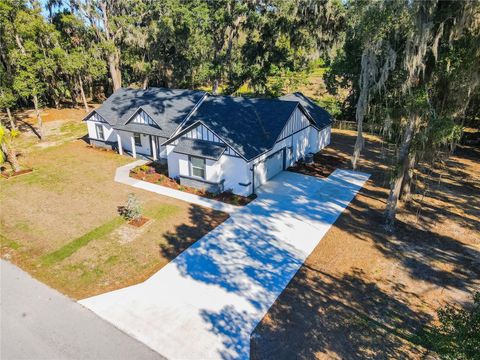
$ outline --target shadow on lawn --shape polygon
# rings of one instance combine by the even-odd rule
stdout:
[[[320,352],[334,354],[344,358],[403,358],[411,356],[412,347],[422,344],[421,332],[431,319],[429,314],[412,306],[413,302],[423,304],[421,295],[407,291],[407,286],[390,278],[370,280],[361,268],[339,275],[333,271],[318,269],[308,263],[295,272],[303,262],[303,254],[294,245],[277,240],[277,235],[287,230],[278,223],[308,218],[320,222],[335,222],[337,206],[343,205],[342,197],[347,191],[348,174],[345,179],[337,178],[330,181],[335,191],[326,191],[325,182],[306,181],[301,184],[284,184],[282,192],[295,187],[296,197],[281,196],[253,202],[244,208],[241,215],[226,221],[235,221],[236,226],[228,231],[217,233],[220,229],[214,229],[207,241],[197,242],[175,259],[175,265],[182,274],[204,284],[218,287],[240,302],[235,307],[225,306],[218,310],[200,309],[200,313],[210,331],[222,338],[223,348],[219,355],[224,359],[245,358],[250,352],[252,359],[312,359]],[[373,174],[369,181],[334,225],[355,237],[359,241],[368,241],[387,258],[395,260],[412,278],[440,287],[468,291],[477,285],[480,277],[479,252],[450,237],[443,236],[406,223],[398,222],[396,236],[390,236],[383,231],[383,203],[387,195],[385,184],[386,174],[379,168],[389,157],[374,148],[369,150],[371,158],[363,163],[361,170]],[[167,243],[159,249],[170,260],[200,237],[199,232],[206,233],[212,228],[212,213],[205,213],[204,209],[192,206],[190,216],[192,225],[182,225],[166,237]],[[259,319],[275,300],[268,317],[253,332],[250,351],[250,334]],[[345,135],[335,136],[332,143],[353,142],[353,138]],[[289,211],[285,211],[285,201],[291,204]],[[276,296],[287,286],[276,302]],[[281,209],[282,215],[277,215],[277,208]]]
[[[422,334],[431,315],[413,308],[412,304],[424,302],[420,294],[407,292],[404,284],[393,280],[377,280],[370,282],[361,269],[355,269],[352,273],[339,275],[332,269],[323,271],[310,267],[307,260],[269,311],[269,315],[253,332],[251,343],[251,359],[313,359],[320,353],[347,359],[366,358],[404,358],[413,356],[410,352],[424,344]],[[380,151],[374,150],[375,145],[368,140],[366,154],[369,160],[362,163],[361,170],[372,174],[368,184],[360,192],[337,222],[335,226],[363,241],[371,242],[386,257],[398,262],[414,281],[421,281],[436,287],[470,292],[479,285],[480,273],[480,252],[453,238],[437,234],[433,225],[431,232],[416,225],[398,221],[396,236],[390,236],[383,231],[383,210],[388,192],[385,172],[378,168],[387,161]],[[462,207],[464,201],[470,204],[462,210],[476,218],[479,200],[461,184],[462,179],[457,176],[453,179],[461,185],[455,185],[453,194],[458,196],[453,205]],[[334,134],[332,144],[341,145],[338,152],[347,154],[353,149],[354,137],[342,134]],[[441,211],[448,216],[452,215],[450,210],[434,208],[431,204],[428,210],[429,221],[438,221],[431,212]],[[464,224],[472,229],[478,227],[478,222],[467,219]],[[449,202],[451,198],[439,191],[433,194],[438,197],[444,196],[443,201]],[[457,214],[454,219],[463,224]],[[411,342],[410,346],[405,346],[406,341]],[[381,288],[389,288],[388,293]]]
[[[196,205],[192,204],[189,209],[189,223],[177,226],[173,232],[167,232],[164,237],[166,240],[159,245],[159,252],[167,259],[172,260],[196,241],[230,217],[224,212],[209,209]]]
[[[303,266],[269,312],[270,321],[265,321],[255,330],[251,340],[251,359],[313,359],[319,352],[344,359],[371,358],[405,358],[411,355],[404,347],[404,341],[415,342],[417,330],[430,320],[428,314],[415,312],[406,305],[409,296],[415,296],[398,286],[394,295],[385,293],[376,283],[364,280],[365,277],[361,269],[354,269],[353,273],[340,276],[334,276],[314,268]]]

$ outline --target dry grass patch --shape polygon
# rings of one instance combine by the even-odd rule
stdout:
[[[143,205],[145,215],[152,221],[139,228],[128,225],[118,215],[118,206],[123,205],[133,188],[113,182],[113,176],[117,167],[133,160],[114,153],[89,148],[81,139],[61,145],[30,152],[21,160],[33,168],[35,172],[6,180],[0,178],[0,201],[2,205],[0,216],[2,254],[47,284],[74,298],[82,298],[133,284],[147,278],[191,244],[227,218],[226,214],[195,206],[180,201],[135,189],[135,194]]]
[[[252,359],[387,359],[422,358],[429,353],[424,328],[436,320],[436,310],[446,302],[464,303],[470,301],[473,290],[480,288],[480,162],[479,151],[472,148],[461,149],[443,165],[437,164],[431,173],[417,173],[421,192],[415,196],[411,206],[399,210],[396,235],[385,234],[383,213],[388,192],[389,174],[385,171],[393,156],[377,137],[368,135],[360,169],[373,175],[325,236],[252,334]],[[355,140],[355,132],[333,130],[332,143],[324,152],[350,158]],[[426,186],[429,190],[423,197],[423,190]]]

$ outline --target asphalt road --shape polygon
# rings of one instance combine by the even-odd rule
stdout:
[[[33,278],[22,270],[4,260],[0,260],[0,356],[1,360],[20,359],[100,359],[165,359],[143,344],[132,338],[97,316],[89,310]]]

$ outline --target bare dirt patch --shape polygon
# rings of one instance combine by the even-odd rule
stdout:
[[[415,195],[412,205],[399,211],[396,235],[390,236],[383,231],[383,212],[388,192],[389,174],[384,170],[393,155],[373,136],[367,136],[364,156],[359,169],[372,174],[371,178],[319,244],[253,333],[251,343],[251,359],[294,359],[423,358],[428,352],[423,330],[426,325],[435,321],[437,308],[448,302],[464,303],[471,300],[471,291],[480,288],[480,182],[479,149],[461,148],[444,164],[437,164],[433,173],[418,171],[419,194]],[[355,139],[355,132],[334,130],[331,145],[324,151],[348,158],[352,152]],[[423,195],[424,186],[429,190]]]
[[[113,181],[115,169],[131,161],[131,159],[111,152],[92,151],[84,141],[78,140],[61,145],[31,152],[22,159],[25,164],[34,168],[34,172],[9,179],[0,179],[0,199],[2,209],[0,213],[1,239],[1,253],[40,280],[74,298],[82,298],[143,281],[157,271],[187,247],[226,219],[228,215],[148,192],[135,189]],[[121,244],[119,235],[93,231],[111,223],[113,228],[119,225],[114,221],[118,217],[117,208],[123,204],[132,190],[143,205],[145,217],[151,218],[151,223],[138,228],[126,225],[142,232],[134,239]],[[73,245],[75,251],[64,258],[65,252],[58,253],[59,249],[71,250]]]
[[[138,228],[141,227],[147,223],[150,219],[142,216],[143,217],[137,218],[139,219],[134,219],[128,222],[128,224]]]
[[[348,161],[344,156],[328,153],[324,149],[314,155],[313,159],[313,163],[297,162],[286,170],[299,173],[306,175],[324,178],[329,176],[335,169],[346,166]]]

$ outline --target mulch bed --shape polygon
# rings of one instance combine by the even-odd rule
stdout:
[[[181,185],[178,181],[167,176],[168,172],[166,165],[154,163],[150,163],[148,164],[142,165],[135,168],[130,171],[130,177],[160,185],[177,190],[182,191],[226,203],[231,205],[242,206],[246,205],[255,199],[257,195],[252,195],[247,197],[234,194],[230,192],[225,192],[217,194],[191,187]]]
[[[321,154],[323,153],[319,152],[314,155],[314,159],[313,163],[307,164],[303,162],[298,162],[293,165],[286,170],[299,173],[306,175],[325,178],[329,176],[334,170],[340,167],[344,167],[347,163],[348,160],[344,157],[339,155]]]
[[[140,227],[147,223],[150,219],[142,216],[143,217],[137,218],[139,219],[134,219],[128,222],[128,224],[136,227]]]
[[[25,174],[29,173],[33,171],[33,169],[24,169],[17,172],[10,171],[6,172],[2,172],[1,175],[3,177],[8,179],[9,178]]]

